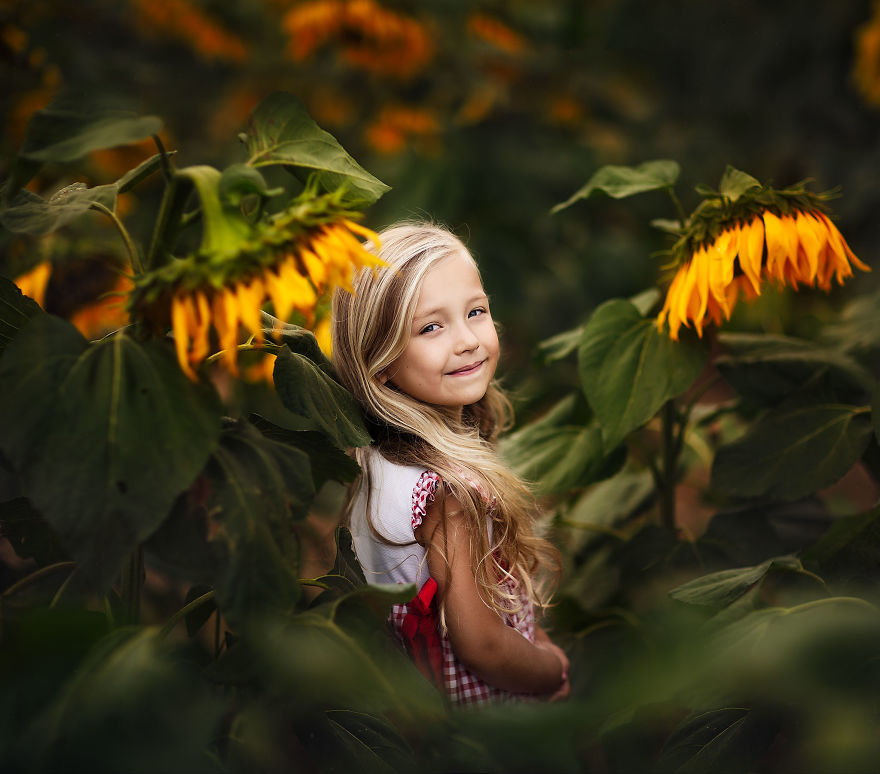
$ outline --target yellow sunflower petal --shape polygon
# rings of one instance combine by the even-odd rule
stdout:
[[[172,297],[171,312],[171,320],[176,353],[178,361],[182,370],[191,380],[196,381],[196,376],[190,365],[188,356],[189,340],[185,300],[187,296],[179,294]]]
[[[777,279],[781,284],[785,282],[784,268],[787,257],[788,241],[787,228],[780,218],[771,212],[765,210],[763,217],[765,228],[767,251],[767,259],[766,268],[768,276]]]
[[[687,268],[682,266],[676,274],[671,283],[668,290],[666,306],[668,313],[669,335],[674,340],[678,340],[678,332],[683,321],[679,313],[680,299],[680,290]]]
[[[191,356],[193,362],[198,363],[202,361],[209,354],[209,348],[208,335],[211,321],[210,306],[204,291],[199,290],[195,294],[195,307],[197,323],[193,331],[193,346]]]
[[[831,220],[822,214],[819,215],[826,225],[829,235],[829,239],[835,243],[835,247],[842,249],[843,255],[858,268],[864,271],[871,271],[871,267],[865,264],[857,258],[849,246],[842,234]]]
[[[800,244],[808,263],[809,269],[809,278],[801,276],[805,281],[812,282],[818,274],[819,256],[824,243],[821,233],[817,228],[818,224],[810,214],[802,212],[798,212],[795,219],[797,233]]]
[[[236,287],[236,294],[241,321],[255,339],[258,344],[262,345],[264,339],[260,313],[263,300],[265,296],[263,284],[259,277],[255,277],[249,282],[240,282]]]
[[[381,246],[381,241],[376,233],[348,219],[342,219],[341,222],[347,229],[355,233],[372,242],[376,251],[380,250]]]
[[[299,272],[293,260],[287,260],[279,266],[279,277],[286,291],[290,294],[294,307],[307,315],[311,314],[317,301],[317,294],[308,279]]]
[[[327,278],[327,270],[324,261],[320,258],[311,250],[303,248],[299,250],[299,254],[311,280],[315,287],[319,289],[323,288]],[[310,245],[315,249],[317,240],[313,240]]]
[[[764,227],[762,219],[756,216],[750,223],[743,224],[740,230],[739,246],[738,250],[740,266],[756,294],[760,295],[761,289],[761,268],[764,245]]]
[[[228,370],[234,375],[238,375],[237,358],[238,328],[239,323],[237,298],[232,291],[225,289],[215,295],[213,300],[214,310],[214,325],[218,332],[220,347],[225,353],[225,360]]]
[[[730,315],[726,291],[733,279],[734,265],[738,241],[730,230],[726,230],[719,235],[715,241],[707,250],[709,258],[709,290],[728,319]]]

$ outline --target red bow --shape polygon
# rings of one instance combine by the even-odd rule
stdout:
[[[438,627],[437,605],[435,597],[438,587],[433,578],[429,578],[416,595],[406,606],[406,613],[402,622],[401,631],[408,651],[417,668],[430,680],[442,689],[444,684],[442,647]]]

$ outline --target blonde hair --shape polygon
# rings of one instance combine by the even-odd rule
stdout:
[[[445,484],[434,492],[443,513],[443,499],[447,492],[458,500],[468,524],[472,567],[483,602],[501,614],[520,611],[522,600],[499,581],[513,577],[530,600],[543,607],[559,572],[559,553],[550,543],[536,534],[537,506],[526,485],[499,460],[494,446],[499,432],[509,426],[512,416],[510,403],[494,381],[481,400],[463,408],[460,419],[452,410],[418,401],[379,377],[404,351],[411,336],[411,327],[423,278],[438,262],[455,253],[474,260],[462,242],[447,229],[428,223],[404,223],[382,231],[379,255],[387,264],[387,268],[361,270],[353,280],[353,293],[337,290],[332,301],[332,358],[339,380],[356,397],[366,413],[379,453],[394,463],[423,466],[437,473]],[[370,486],[364,450],[358,449],[356,454]],[[441,599],[441,621],[445,622],[445,609]]]

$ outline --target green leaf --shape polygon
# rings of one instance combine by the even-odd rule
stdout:
[[[219,436],[219,400],[210,386],[193,384],[183,375],[169,349],[160,343],[141,345],[120,332],[90,347],[71,324],[48,315],[33,318],[8,347],[0,364],[0,423],[4,428],[0,444],[22,479],[23,491],[58,534],[79,565],[78,573],[87,586],[104,591],[115,578],[125,557],[165,519],[176,497],[186,489],[203,467]]]
[[[306,453],[309,458],[315,491],[319,490],[327,480],[333,480],[345,483],[353,481],[361,471],[356,461],[328,440],[327,436],[320,432],[293,430],[281,427],[256,414],[252,414],[247,418],[263,435],[272,440],[290,445]]]
[[[237,207],[246,195],[257,195],[265,199],[284,193],[284,188],[269,188],[262,174],[255,168],[242,164],[234,164],[223,170],[219,182],[219,193],[221,201],[225,204]]]
[[[593,313],[584,330],[579,352],[579,370],[585,394],[602,427],[606,448],[613,448],[631,432],[649,421],[666,401],[677,396],[689,387],[701,372],[706,360],[706,351],[688,336],[674,341],[658,330],[653,320],[644,318],[632,303],[618,299],[605,302]]]
[[[608,464],[604,450],[601,430],[595,423],[585,426],[570,423],[578,396],[571,395],[561,401],[543,417],[505,438],[500,448],[501,454],[512,468],[525,480],[533,482],[537,494],[564,493],[576,487],[582,487],[616,472]]]
[[[365,203],[372,203],[391,189],[365,170],[346,152],[333,136],[320,128],[309,115],[300,100],[291,95],[279,92],[271,95],[258,105],[249,120],[246,142],[249,157],[248,164],[255,167],[278,164],[288,166],[306,173],[318,172],[320,183],[326,191],[333,191],[345,183],[354,197]]]
[[[719,449],[714,460],[711,475],[711,487],[721,493],[742,497],[765,496],[782,499],[795,499],[814,492],[837,481],[858,461],[866,447],[872,431],[866,409],[844,404],[819,403],[771,411],[752,426],[742,438]]]
[[[0,504],[0,533],[8,540],[16,555],[24,559],[33,558],[40,568],[69,558],[54,531],[26,498],[17,498]]]
[[[579,347],[583,331],[584,326],[582,325],[571,330],[565,331],[539,343],[538,348],[542,355],[544,362],[549,363],[565,358]]]
[[[287,345],[292,352],[305,356],[321,369],[325,373],[332,377],[334,376],[333,368],[329,360],[320,348],[313,332],[300,326],[285,322],[262,310],[261,315],[261,323],[264,335],[275,340],[275,331],[279,331],[279,343]]]
[[[761,188],[761,183],[755,178],[729,165],[727,165],[719,186],[719,193],[728,199],[733,202],[739,199],[744,193],[755,188]]]
[[[379,774],[418,770],[418,764],[410,746],[392,724],[378,717],[364,713],[347,710],[329,710],[327,715],[332,727],[338,744],[347,751],[352,763],[358,772],[373,772]]]
[[[136,632],[120,629],[112,632],[96,644],[47,709],[28,730],[23,742],[29,746],[31,769],[45,771],[205,771],[205,751],[212,744],[224,706],[209,690],[195,668],[164,648],[152,628]]]
[[[9,343],[30,318],[44,313],[39,305],[32,299],[23,294],[15,283],[5,277],[0,276],[0,356]]]
[[[721,608],[725,607],[747,592],[756,584],[763,580],[773,569],[802,569],[800,561],[794,557],[786,556],[768,560],[756,566],[730,569],[702,576],[671,590],[669,594],[672,598],[687,604]]]
[[[194,609],[189,612],[185,617],[185,623],[187,634],[190,638],[194,637],[217,610],[216,597],[211,597]],[[184,601],[186,605],[204,596],[212,591],[211,587],[203,584],[199,584],[189,588]]]
[[[275,359],[274,380],[277,392],[284,405],[292,412],[310,419],[342,449],[366,445],[372,441],[362,419],[360,408],[354,397],[305,356],[291,352],[286,346]]]
[[[852,358],[839,350],[817,345],[807,340],[769,334],[726,334],[718,334],[718,340],[727,353],[716,358],[715,363],[724,379],[744,398],[760,405],[773,405],[827,374],[835,393],[848,400],[857,400],[872,389],[874,382],[871,374]]]
[[[299,598],[298,567],[298,545],[294,531],[295,522],[305,516],[314,494],[308,457],[299,450],[266,438],[247,422],[235,422],[224,429],[219,445],[206,468],[209,496],[204,507],[213,546],[218,555],[219,575],[216,580],[217,602],[225,617],[237,625],[257,612],[269,609],[289,611]]]
[[[761,718],[759,712],[743,707],[726,707],[691,715],[674,731],[665,744],[658,761],[659,770],[673,772],[677,774],[699,774],[710,771],[719,773],[750,771],[766,752],[778,732],[778,723],[768,718]]]
[[[0,213],[0,224],[11,232],[40,235],[49,233],[69,223],[89,210],[97,203],[115,211],[118,188],[117,184],[111,184],[88,188],[85,183],[75,183],[59,190],[47,200],[27,190],[23,190],[17,193],[12,200],[9,207]]]
[[[570,206],[581,199],[587,198],[596,191],[601,191],[610,196],[619,199],[654,190],[671,189],[679,177],[680,167],[677,162],[669,160],[647,161],[635,167],[608,165],[599,169],[584,186],[564,202],[553,207],[551,212],[555,213]]]
[[[67,98],[55,99],[45,108],[34,113],[27,126],[24,141],[7,188],[8,193],[13,194],[33,177],[44,163],[66,163],[82,157],[93,151],[136,142],[159,133],[163,122],[155,116],[139,116],[134,113],[87,104],[75,104]]]

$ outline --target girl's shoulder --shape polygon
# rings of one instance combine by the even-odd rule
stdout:
[[[362,464],[365,468],[365,480],[369,482],[369,497],[363,502],[368,507],[374,523],[396,533],[406,532],[411,540],[413,529],[421,523],[428,501],[432,499],[440,480],[437,473],[420,465],[408,465],[388,460],[373,446],[362,453]]]

